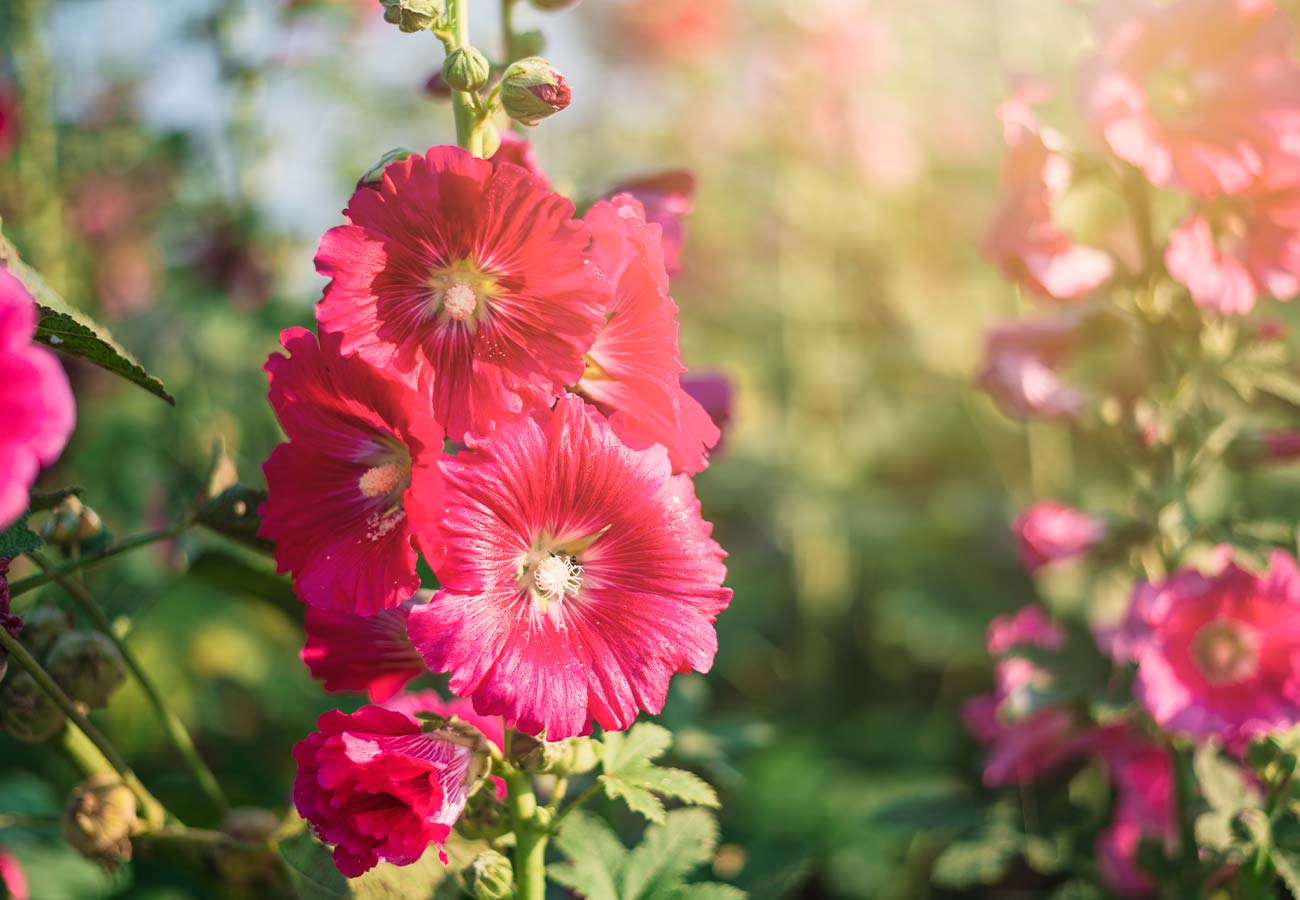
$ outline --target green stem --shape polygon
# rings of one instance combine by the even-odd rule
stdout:
[[[513,862],[515,886],[515,900],[545,900],[545,853],[549,831],[539,816],[539,810],[529,775],[512,770],[504,776],[507,783],[507,800],[516,842]]]
[[[1192,812],[1194,807],[1196,784],[1190,749],[1171,744],[1170,751],[1175,777],[1175,809],[1180,835],[1180,876],[1183,883],[1179,896],[1191,900],[1202,896],[1199,856],[1195,833],[1195,823]]]
[[[513,17],[516,0],[501,0],[501,13],[503,52],[503,65],[508,66],[520,57],[513,21]]]
[[[175,538],[188,529],[193,524],[187,520],[166,529],[145,533],[128,538],[117,544],[53,567],[44,572],[15,581],[10,584],[11,596],[15,597],[44,585],[55,581],[61,576],[69,574],[146,545]]]
[[[117,647],[126,665],[141,686],[160,723],[211,804],[223,815],[230,810],[230,805],[214,774],[200,756],[186,727],[169,707],[153,680],[146,672],[132,649],[115,631],[109,618],[88,590],[81,584],[65,575],[55,574],[54,579],[77,603],[82,610],[92,621]],[[50,572],[54,565],[39,552],[33,551],[28,555],[43,569]]]
[[[4,628],[0,628],[0,646],[30,674],[37,684],[55,703],[67,718],[66,731],[73,732],[66,737],[65,744],[89,775],[104,771],[104,763],[116,771],[137,796],[149,822],[161,824],[165,817],[164,808],[140,782],[119,752],[94,724],[90,722],[26,648]]]
[[[1125,173],[1124,193],[1134,217],[1134,225],[1140,251],[1143,274],[1149,277],[1155,275],[1160,265],[1152,222],[1150,188],[1146,179],[1140,170],[1129,167]]]
[[[558,812],[551,824],[552,831],[574,810],[580,808],[597,795],[601,789],[601,782],[597,780],[573,800],[563,809]]]
[[[478,127],[479,118],[475,110],[474,98],[467,92],[452,90],[452,101],[457,141],[458,145],[477,156],[482,156],[482,145]],[[453,48],[469,47],[468,0],[448,0],[446,9],[447,21],[450,27]]]

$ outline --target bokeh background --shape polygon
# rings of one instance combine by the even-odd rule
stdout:
[[[989,683],[982,633],[989,618],[1032,599],[1005,527],[1019,503],[1067,489],[1072,480],[1069,438],[1008,423],[972,385],[983,325],[1021,304],[978,250],[997,198],[1002,141],[994,110],[1018,72],[1044,76],[1069,91],[1069,62],[1088,41],[1083,11],[1043,0],[589,0],[553,15],[520,4],[519,24],[544,30],[547,56],[573,84],[574,105],[530,134],[556,187],[581,202],[630,177],[686,168],[700,183],[674,296],[682,309],[683,356],[692,369],[722,371],[736,390],[724,447],[697,483],[706,514],[727,550],[735,601],[718,623],[720,650],[711,675],[677,677],[663,720],[679,731],[678,757],[721,788],[723,841],[714,872],[762,897],[891,898],[985,896],[932,889],[928,869],[939,849],[982,811],[978,753],[957,718],[960,702]],[[3,0],[0,4],[0,209],[6,233],[67,297],[103,320],[176,394],[176,408],[96,370],[72,364],[80,417],[72,444],[44,486],[76,485],[118,536],[177,520],[201,489],[214,440],[222,438],[245,483],[261,484],[260,464],[279,437],[260,369],[281,328],[309,323],[322,285],[311,262],[318,235],[337,222],[355,179],[388,149],[452,142],[450,108],[423,90],[442,57],[433,35],[404,35],[382,21],[378,0]],[[286,804],[294,769],[288,750],[337,699],[324,695],[299,662],[300,614],[283,584],[232,579],[231,554],[265,570],[265,563],[210,535],[195,533],[90,572],[91,589],[121,622],[238,803]],[[217,896],[201,879],[148,859],[108,876],[49,841],[3,833],[27,863],[38,900],[114,896],[166,900]],[[205,811],[133,686],[98,718],[165,802],[201,825]],[[43,809],[74,774],[50,753],[0,737],[0,812]],[[495,47],[496,3],[471,3],[476,44]],[[1027,880],[1001,896],[1038,896]],[[51,590],[21,601],[62,600]]]

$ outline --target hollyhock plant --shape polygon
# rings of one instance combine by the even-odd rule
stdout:
[[[1262,296],[1288,301],[1300,293],[1300,188],[1265,195],[1236,197],[1208,210],[1195,212],[1170,234],[1164,262],[1171,276],[1186,286],[1198,306],[1226,315],[1248,313]]]
[[[415,155],[387,166],[378,185],[355,191],[346,212],[349,224],[333,228],[323,237],[316,257],[317,271],[331,279],[316,310],[322,331],[341,335],[343,354],[355,354],[379,369],[396,369],[432,395],[433,414],[454,441],[519,416],[533,403],[551,401],[583,375],[583,357],[602,322],[609,290],[584,259],[587,229],[572,218],[573,204],[548,190],[522,167],[482,160],[457,147],[434,147],[424,156]]]
[[[1080,70],[1084,111],[1116,155],[1141,169],[1154,184],[1183,189],[1202,197],[1240,192],[1254,185],[1273,187],[1293,183],[1300,172],[1300,67],[1290,53],[1295,29],[1272,0],[1183,0],[1162,3],[1155,0],[1109,0],[1095,12],[1099,48]]]
[[[1163,729],[1200,738],[1215,737],[1233,743],[1300,724],[1300,572],[1294,559],[1281,551],[1273,553],[1267,573],[1258,576],[1231,563],[1213,577],[1182,569],[1160,583],[1144,582],[1136,589],[1122,625],[1107,641],[1109,652],[1121,662],[1133,661],[1137,666],[1135,696]]]
[[[1174,804],[1173,777],[1168,750],[1144,739],[1130,736],[1106,754],[1117,796],[1111,824],[1098,836],[1096,848],[1099,868],[1103,879],[1116,893],[1126,897],[1142,897],[1151,895],[1156,887],[1151,878],[1140,870],[1138,863],[1138,849],[1144,838],[1159,841],[1171,852],[1177,848],[1178,836]]]
[[[18,278],[5,268],[0,267],[0,384],[5,385],[0,397],[0,421],[5,425],[0,431],[0,530],[13,523],[28,506],[28,492],[42,467],[53,463],[62,452],[75,425],[75,403],[66,375],[52,353],[33,343],[37,322],[37,310],[34,299]]]
[[[335,845],[333,855],[336,866],[346,877],[358,877],[382,860],[398,866],[416,862],[431,844],[444,845],[472,789],[487,772],[486,738],[474,725],[452,721],[425,732],[413,712],[426,710],[443,716],[445,707],[428,694],[389,707],[365,706],[352,715],[330,710],[318,719],[318,729],[294,747],[293,755],[299,767],[294,786],[295,807],[322,841]]]
[[[1034,504],[1019,515],[1012,526],[1016,538],[1022,563],[1028,571],[1035,572],[1047,565],[1077,558],[1086,553],[1106,536],[1106,526],[1103,520],[1057,502],[1047,501]]]
[[[408,682],[426,671],[422,658],[407,636],[406,624],[412,600],[399,606],[363,616],[347,612],[307,607],[305,618],[306,641],[300,656],[314,678],[321,681],[325,691],[356,691],[367,693],[372,703],[381,703],[393,696]]]
[[[435,462],[442,450],[443,434],[428,409],[428,397],[356,357],[342,356],[340,338],[325,331],[319,340],[302,328],[284,330],[280,342],[290,355],[271,354],[265,367],[270,377],[270,400],[289,440],[277,446],[263,467],[269,491],[259,535],[273,541],[278,571],[292,573],[296,592],[305,603],[323,609],[369,616],[407,601],[418,588],[416,545],[433,561],[431,504],[436,502],[439,477]]]
[[[590,256],[594,268],[610,281],[613,289],[604,324],[586,355],[586,371],[574,390],[608,415],[615,433],[633,449],[643,449],[655,443],[665,446],[675,472],[697,473],[707,467],[707,450],[716,444],[721,433],[702,406],[682,388],[680,378],[683,372],[678,349],[677,307],[670,296],[660,248],[658,226],[646,223],[640,203],[625,194],[610,201],[600,201],[584,217],[594,235]]]
[[[1074,349],[1078,341],[1080,321],[1073,313],[1028,320],[1011,320],[986,330],[984,358],[976,375],[976,382],[987,391],[1006,415],[1016,419],[1035,417],[1068,419],[1073,417],[1083,408],[1084,398],[1080,392],[1062,382],[1056,369]]]
[[[430,602],[411,610],[409,634],[432,670],[450,672],[452,692],[472,698],[479,713],[502,716],[519,730],[557,740],[589,732],[594,721],[606,729],[627,729],[640,710],[660,711],[673,673],[709,670],[716,650],[715,618],[728,604],[732,591],[722,587],[724,552],[711,538],[688,477],[672,475],[666,452],[660,446],[636,452],[622,443],[600,415],[570,394],[549,410],[540,410],[485,437],[468,437],[469,450],[441,463],[447,482],[443,519],[447,555],[436,571],[443,587]]]
[[[1059,300],[1073,300],[1098,288],[1110,278],[1114,267],[1110,256],[1099,249],[1078,245],[1053,221],[1053,211],[1071,183],[1071,165],[1062,152],[1062,142],[1058,133],[1040,126],[1031,107],[1041,96],[1035,87],[1025,86],[998,108],[1008,149],[1003,165],[1003,200],[985,241],[985,253],[999,264],[1006,277],[1039,296]]]

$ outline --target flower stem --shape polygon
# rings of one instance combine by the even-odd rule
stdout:
[[[165,812],[161,804],[140,782],[119,752],[94,724],[90,722],[26,648],[4,628],[0,628],[0,646],[30,674],[37,684],[55,703],[67,718],[65,746],[89,775],[104,771],[104,762],[119,774],[124,782],[136,795],[144,811],[146,820],[160,825],[165,818]]]
[[[128,538],[117,544],[53,567],[41,573],[17,580],[10,584],[11,596],[17,596],[57,580],[59,576],[68,574],[146,545],[175,538],[188,529],[192,523],[187,520],[162,530],[145,533]]]
[[[545,852],[550,830],[539,815],[539,809],[529,775],[516,771],[508,771],[505,775],[508,793],[507,800],[516,842],[513,864],[516,900],[545,900]]]
[[[469,92],[452,90],[452,101],[457,141],[458,145],[476,155],[482,157],[482,146],[479,125],[479,117],[475,109],[475,100]],[[468,0],[448,0],[446,9],[447,21],[450,27],[452,49],[469,46]]]
[[[1190,749],[1174,744],[1169,748],[1175,777],[1175,813],[1180,832],[1180,876],[1183,883],[1179,896],[1189,900],[1202,896],[1202,885],[1200,875],[1199,852],[1197,847],[1193,814],[1196,786],[1196,782]]]
[[[503,65],[508,66],[521,57],[513,23],[513,16],[516,0],[500,0],[503,49]]]
[[[146,672],[129,645],[119,637],[107,615],[91,594],[83,585],[63,574],[56,574],[53,580],[72,597],[100,631],[104,633],[117,647],[126,665],[142,688],[160,723],[211,804],[222,814],[229,811],[230,805],[214,774],[200,756],[186,727],[169,707],[153,680]],[[54,565],[36,550],[28,554],[43,569],[50,572]]]

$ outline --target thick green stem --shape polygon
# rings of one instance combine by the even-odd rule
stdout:
[[[0,646],[31,675],[38,685],[55,703],[68,719],[66,729],[80,731],[80,736],[74,733],[65,739],[65,745],[89,775],[104,771],[103,761],[120,775],[123,781],[135,793],[148,822],[160,825],[165,818],[164,808],[141,783],[119,752],[94,724],[90,722],[26,648],[4,628],[0,628]]]
[[[476,111],[474,99],[469,92],[452,90],[452,101],[457,141],[459,145],[477,156],[482,156],[482,146],[478,115]],[[469,37],[468,0],[448,0],[446,8],[447,21],[450,29],[452,48],[470,47]]]
[[[1174,745],[1169,749],[1175,777],[1175,809],[1180,835],[1180,897],[1190,900],[1201,897],[1203,893],[1193,811],[1195,802],[1196,781],[1192,763],[1192,753],[1190,749]]]
[[[503,58],[502,62],[506,67],[523,55],[519,50],[513,23],[513,16],[516,0],[501,0],[501,15]]]
[[[516,895],[514,900],[545,900],[545,851],[550,830],[539,815],[539,809],[529,775],[517,772],[508,772],[505,776],[507,783],[509,810],[516,842],[513,864]]]
[[[18,596],[41,586],[56,581],[61,575],[66,575],[143,546],[177,537],[192,525],[188,520],[179,524],[163,530],[145,533],[128,538],[117,544],[53,567],[44,572],[15,581],[10,584],[11,596]]]
[[[160,723],[211,804],[223,815],[231,808],[214,774],[201,758],[186,727],[167,705],[165,699],[128,644],[117,635],[108,616],[85,587],[66,575],[59,574],[54,576],[56,583],[68,593],[99,630],[112,640],[120,652],[126,665],[142,688]],[[31,552],[30,556],[43,569],[49,571],[54,565],[38,552]]]

